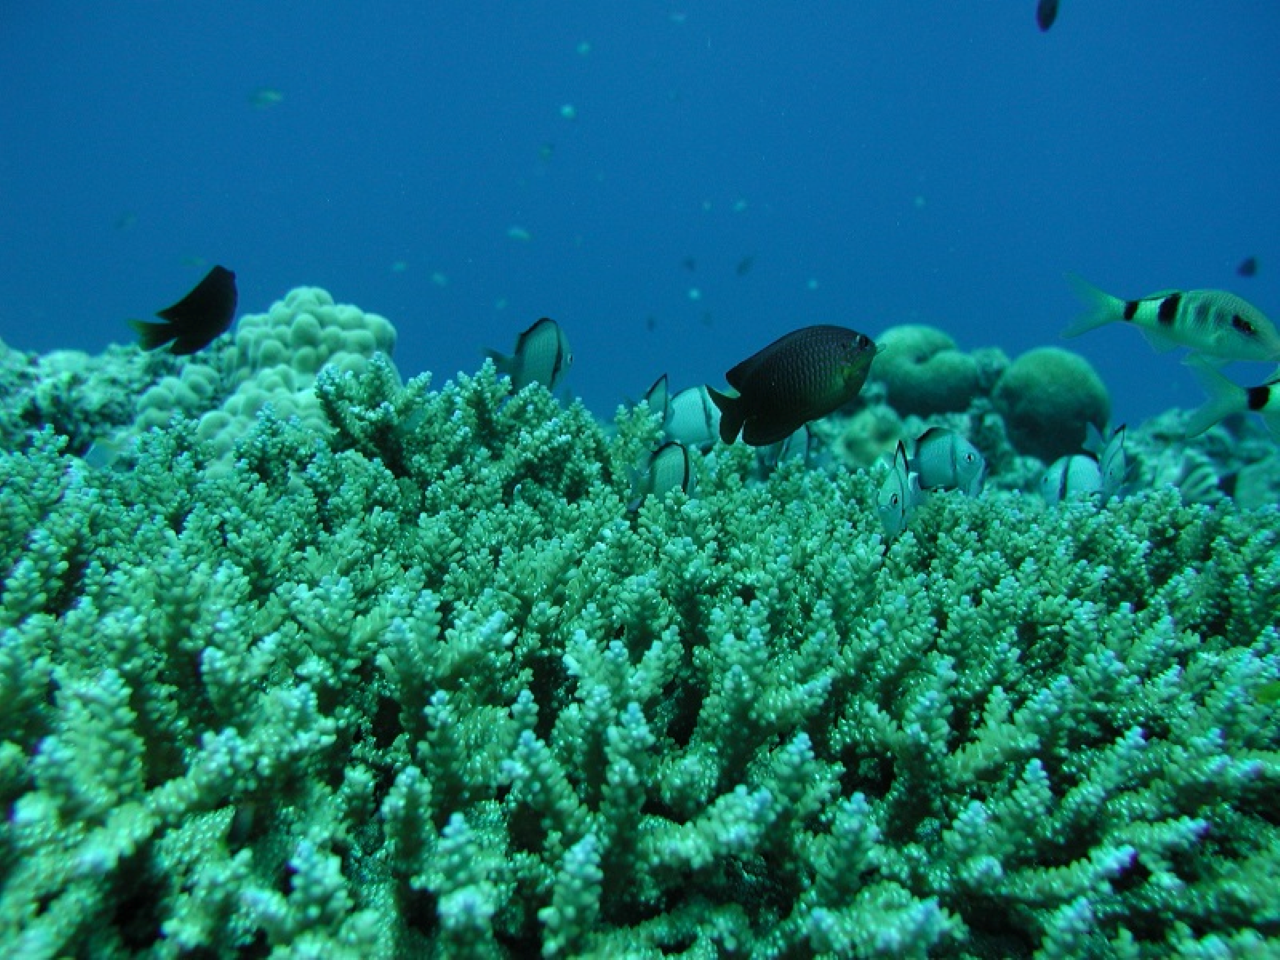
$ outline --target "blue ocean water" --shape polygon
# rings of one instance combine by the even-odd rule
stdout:
[[[50,1],[0,6],[0,338],[17,349],[100,348],[131,337],[125,322],[179,299],[214,262],[238,272],[241,312],[260,312],[294,285],[314,284],[396,323],[401,374],[433,370],[437,382],[479,366],[482,346],[509,349],[517,333],[543,314],[563,323],[577,359],[566,385],[602,417],[667,371],[674,387],[723,382],[724,370],[777,336],[805,323],[843,323],[873,335],[893,324],[922,321],[947,329],[964,349],[997,344],[1011,355],[1058,339],[1079,308],[1062,276],[1068,269],[1121,296],[1170,288],[1227,287],[1280,319],[1280,70],[1280,7],[1271,0],[1192,2],[1065,0],[1049,33],[1036,29],[1033,2],[569,3],[119,2],[95,5]],[[1190,372],[1127,329],[1102,329],[1068,344],[1092,360],[1111,389],[1117,423],[1203,400]],[[1272,369],[1254,364],[1227,368],[1240,383],[1259,383]],[[1236,275],[1246,255],[1259,258],[1257,277]]]

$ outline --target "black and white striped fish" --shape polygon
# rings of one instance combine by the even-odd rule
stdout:
[[[1089,309],[1062,333],[1064,337],[1074,337],[1114,321],[1128,322],[1138,327],[1157,349],[1167,350],[1179,346],[1187,347],[1201,355],[1221,361],[1280,361],[1280,331],[1259,309],[1235,294],[1220,290],[1164,291],[1133,300],[1125,300],[1105,293],[1071,273],[1066,277]]]
[[[514,353],[509,356],[494,350],[485,350],[485,355],[493,360],[499,373],[510,377],[513,390],[517,391],[531,383],[538,382],[553,391],[563,380],[573,362],[573,357],[563,331],[556,321],[544,316],[518,336]]]

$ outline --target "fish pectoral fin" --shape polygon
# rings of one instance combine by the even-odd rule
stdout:
[[[1183,345],[1176,340],[1159,330],[1147,328],[1143,328],[1142,333],[1152,347],[1159,352],[1169,352]]]

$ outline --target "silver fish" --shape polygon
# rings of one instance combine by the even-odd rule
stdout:
[[[666,425],[666,435],[671,439],[691,447],[705,450],[713,445],[719,439],[720,412],[711,399],[705,386],[694,386],[681,391],[670,399],[670,413]]]
[[[671,416],[671,401],[669,387],[668,376],[664,373],[654,382],[644,395],[644,399],[651,413],[656,414],[665,428]]]
[[[959,489],[971,496],[979,495],[986,475],[986,463],[980,452],[964,437],[953,431],[933,426],[918,438],[912,466],[918,474],[921,487],[925,489]]]
[[[889,473],[881,487],[878,497],[878,512],[888,540],[892,541],[908,526],[910,515],[917,506],[925,502],[927,495],[921,487],[918,474],[911,469],[905,446],[900,440],[892,460]]]
[[[514,353],[509,356],[487,349],[484,354],[493,360],[499,373],[511,378],[513,390],[517,391],[534,382],[541,383],[552,391],[562,382],[574,359],[564,333],[557,322],[544,316],[518,336]]]
[[[1099,492],[1102,487],[1102,475],[1097,459],[1090,454],[1077,454],[1059,458],[1047,468],[1040,480],[1040,491],[1045,500],[1050,504]]]
[[[691,457],[687,448],[678,442],[668,441],[651,454],[644,469],[634,471],[632,477],[632,488],[634,496],[628,507],[634,511],[646,497],[653,496],[660,498],[670,491],[678,488],[687,494],[691,494],[694,484]]]
[[[1237,295],[1219,290],[1162,291],[1136,300],[1125,300],[1105,293],[1072,273],[1066,277],[1088,308],[1062,335],[1069,338],[1115,321],[1129,322],[1140,328],[1154,347],[1163,350],[1183,346],[1205,356],[1223,360],[1273,361],[1280,359],[1280,332],[1260,310]]]
[[[1120,493],[1126,480],[1129,469],[1129,464],[1125,449],[1126,426],[1122,425],[1112,432],[1109,439],[1105,439],[1092,422],[1087,422],[1086,427],[1086,440],[1083,448],[1096,456],[1100,475],[1100,492],[1104,501]]]
[[[773,444],[757,448],[757,460],[762,476],[766,476],[785,460],[798,459],[808,465],[813,444],[812,436],[808,423],[785,438]]]

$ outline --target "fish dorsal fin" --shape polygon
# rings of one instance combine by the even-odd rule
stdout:
[[[726,381],[737,391],[742,392],[744,384],[759,366],[762,360],[759,353],[735,365],[725,375]]]
[[[220,266],[215,266],[188,294],[176,303],[157,312],[157,316],[178,325],[201,321],[208,317],[234,314],[236,299],[235,274]]]

